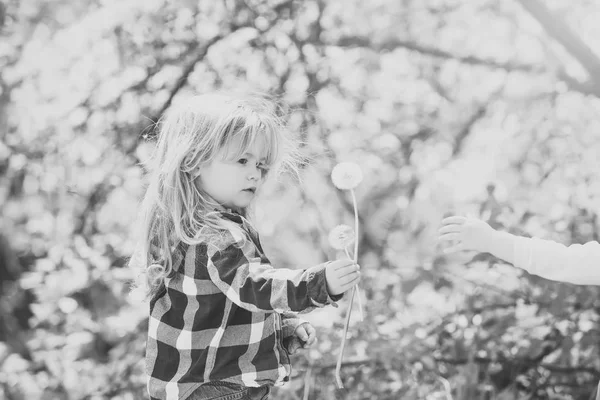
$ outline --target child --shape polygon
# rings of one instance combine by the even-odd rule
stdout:
[[[286,166],[296,171],[293,149],[270,102],[255,98],[240,98],[219,94],[195,96],[183,105],[172,107],[163,121],[153,161],[148,188],[142,204],[142,248],[131,263],[143,267],[150,315],[146,352],[147,388],[151,399],[267,399],[271,386],[288,381],[291,371],[289,353],[315,342],[314,328],[291,313],[310,310],[332,304],[360,280],[358,266],[351,261],[339,260],[318,265],[302,270],[273,268],[263,250],[257,233],[248,219],[247,212],[267,175]]]
[[[463,250],[473,250],[479,252],[487,252],[531,273],[551,280],[583,285],[600,285],[600,243],[593,241],[583,244],[575,244],[568,246],[552,241],[536,238],[526,238],[495,230],[486,223],[478,219],[459,216],[452,216],[442,220],[439,241],[456,241],[454,245],[444,250],[445,254]]]

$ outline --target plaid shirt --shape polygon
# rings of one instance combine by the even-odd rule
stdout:
[[[214,381],[226,381],[250,387],[279,384],[289,380],[291,369],[289,354],[283,343],[289,343],[297,326],[304,322],[291,312],[309,311],[335,302],[342,296],[329,297],[326,287],[324,263],[304,270],[274,269],[264,253],[257,233],[241,215],[221,211],[221,217],[240,225],[248,234],[249,239],[241,248],[231,233],[227,232],[227,245],[220,251],[203,243],[191,246],[181,244],[174,257],[174,272],[165,282],[165,288],[151,300],[148,336],[146,347],[146,370],[148,377],[147,389],[151,399],[184,399],[203,383]]]

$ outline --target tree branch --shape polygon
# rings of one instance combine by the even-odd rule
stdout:
[[[473,126],[482,119],[486,116],[489,102],[478,106],[474,113],[470,117],[466,122],[457,135],[454,140],[454,143],[452,147],[452,160],[456,159],[458,154],[463,150],[463,146],[466,140],[469,136],[472,131]]]
[[[205,57],[212,45],[221,40],[226,36],[221,34],[212,38],[192,56],[190,60],[185,67],[182,74],[174,86],[170,91],[168,99],[162,106],[152,119],[153,122],[157,122],[165,111],[168,109],[177,93],[186,85],[190,76],[199,62]],[[232,33],[239,28],[235,26],[229,34]]]
[[[242,26],[232,26],[231,31],[226,34],[219,34],[212,38],[196,51],[193,55],[189,57],[190,59],[186,64],[181,75],[174,86],[169,92],[169,97],[156,113],[149,118],[153,124],[156,124],[164,113],[170,106],[174,98],[187,83],[197,64],[205,58],[208,52],[213,45],[226,37],[240,28]],[[149,133],[138,135],[137,140],[133,141],[129,147],[125,149],[124,153],[127,155],[133,155],[140,142],[144,140],[152,139],[158,134],[151,129]],[[149,76],[144,80],[146,81],[151,77]],[[136,83],[137,87],[142,83]]]
[[[465,56],[452,53],[448,51],[425,45],[410,41],[401,40],[396,38],[391,38],[378,43],[374,42],[369,37],[353,36],[345,36],[334,42],[324,43],[328,45],[343,47],[365,47],[375,51],[390,51],[399,48],[403,48],[437,58],[455,60],[465,64],[482,66],[497,69],[503,69],[509,71],[519,71],[531,73],[544,73],[547,69],[541,66],[511,62],[503,62],[491,59],[486,59],[474,56]]]
[[[537,20],[547,33],[563,46],[586,70],[589,74],[592,81],[597,81],[600,76],[600,59],[564,21],[561,17],[552,12],[545,4],[538,0],[518,0],[519,3]]]

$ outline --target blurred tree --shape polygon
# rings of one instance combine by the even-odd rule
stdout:
[[[0,398],[144,398],[143,359],[147,308],[126,297],[132,272],[124,268],[135,243],[131,228],[144,185],[144,164],[153,145],[154,125],[167,108],[192,93],[221,89],[256,89],[273,93],[286,103],[285,117],[315,162],[305,168],[304,184],[295,187],[285,180],[267,186],[255,214],[266,248],[277,266],[302,267],[337,256],[325,241],[329,228],[351,219],[352,202],[329,183],[329,171],[337,161],[352,160],[362,165],[366,178],[358,191],[361,221],[361,253],[367,309],[365,322],[353,321],[344,371],[347,399],[495,398],[500,399],[541,398],[588,399],[600,374],[597,288],[558,284],[524,274],[488,256],[444,257],[437,252],[434,235],[442,215],[471,212],[506,230],[555,239],[567,243],[597,239],[600,180],[598,173],[598,48],[600,10],[594,1],[424,1],[228,0],[78,1],[7,0],[0,9],[0,230],[14,255],[0,257],[0,263],[18,261],[0,295],[3,311],[0,353]],[[320,333],[318,348],[295,358],[293,382],[275,392],[278,399],[335,399],[332,376],[345,306],[308,314]]]

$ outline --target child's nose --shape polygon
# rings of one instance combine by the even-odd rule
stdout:
[[[258,167],[254,167],[253,169],[252,167],[250,174],[249,172],[248,179],[251,180],[257,180],[260,178],[260,174],[261,174],[260,170]]]

